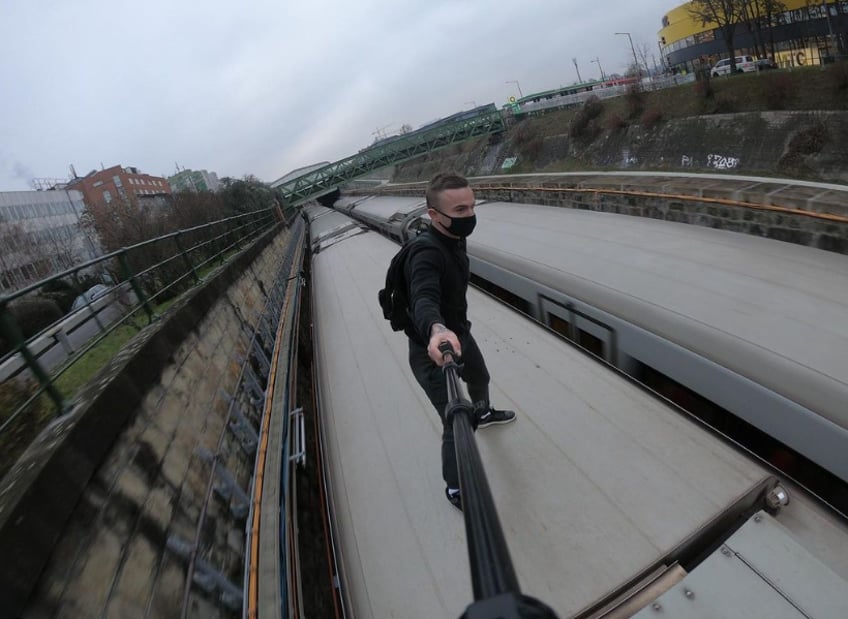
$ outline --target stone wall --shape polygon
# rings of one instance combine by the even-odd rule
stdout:
[[[723,171],[749,175],[761,174],[835,182],[848,182],[848,111],[770,111],[688,117],[661,122],[649,130],[637,123],[617,130],[598,127],[591,141],[572,138],[569,133],[543,134],[541,119],[527,119],[515,125],[497,142],[481,139],[443,149],[397,166],[394,182],[426,181],[438,172],[448,169],[457,170],[469,176],[503,173],[501,166],[506,158],[517,157],[515,170],[519,172],[581,170],[646,170],[708,172]]]
[[[215,452],[229,408],[221,390],[232,392],[239,373],[238,353],[244,354],[257,313],[261,310],[291,239],[288,230],[270,232],[170,309],[163,319],[146,329],[99,374],[70,414],[57,421],[3,481],[5,514],[0,514],[0,544],[4,560],[0,608],[15,616],[29,595],[24,617],[179,617],[185,589],[185,561],[165,550],[165,540],[172,536],[194,541],[212,466],[196,455],[199,446]],[[212,499],[200,536],[207,554],[228,578],[241,586],[244,526],[228,517],[226,503]],[[201,596],[191,596],[190,616],[206,617],[227,616],[227,612]],[[247,489],[252,463],[225,463]]]
[[[625,130],[607,132],[590,146],[582,147],[562,135],[547,139],[535,165],[543,168],[567,157],[575,157],[601,168],[648,170],[728,171],[747,175],[763,173],[784,175],[793,178],[808,178],[831,182],[848,182],[848,112],[824,111],[794,112],[778,111],[712,115],[670,120],[649,131],[638,124]]]
[[[561,176],[548,179],[504,175],[502,182],[489,179],[472,181],[477,200],[516,202],[606,212],[672,221],[750,234],[842,253],[848,253],[848,206],[827,202],[818,208],[814,200],[806,199],[797,204],[799,210],[825,214],[837,213],[841,221],[824,219],[800,213],[784,212],[713,202],[707,197],[698,200],[697,187],[688,189],[694,195],[674,197],[654,197],[637,193],[666,192],[661,175],[643,180],[632,196],[625,193],[603,193],[608,177],[599,177],[593,188],[592,175],[587,173],[577,181],[563,181]],[[377,193],[418,197],[423,194],[423,185],[382,187]],[[752,201],[766,197],[752,192],[734,191],[731,185],[727,192],[712,191],[733,200]],[[616,183],[605,188],[618,190],[620,186]],[[622,183],[622,177],[612,177]],[[653,182],[660,183],[653,187],[648,184]],[[700,194],[711,193],[701,189]]]

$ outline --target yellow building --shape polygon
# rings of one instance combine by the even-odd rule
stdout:
[[[848,31],[848,1],[781,0],[786,9],[761,18],[751,29],[744,23],[737,23],[734,33],[734,47],[736,55],[748,55],[773,58],[778,65],[784,67],[814,64],[831,61],[835,56],[844,54],[843,42]],[[660,46],[666,66],[676,70],[693,71],[702,65],[710,65],[729,55],[722,31],[713,23],[704,24],[689,12],[691,1],[675,7],[662,17],[663,28],[658,32]]]

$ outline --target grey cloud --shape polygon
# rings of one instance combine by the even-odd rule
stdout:
[[[189,3],[148,0],[143,13],[136,5],[95,0],[79,0],[71,5],[60,2],[5,3],[0,12],[0,38],[10,52],[0,63],[0,83],[12,85],[0,103],[0,142],[9,156],[0,168],[0,190],[26,189],[25,176],[64,176],[70,161],[80,170],[114,164],[135,165],[155,175],[172,170],[174,164],[217,171],[221,176],[253,173],[267,181],[313,161],[342,159],[369,144],[377,127],[417,126],[467,107],[466,102],[503,104],[514,89],[505,80],[519,80],[525,95],[576,81],[572,57],[577,57],[584,79],[594,71],[588,59],[600,56],[606,72],[622,71],[629,61],[629,47],[613,31],[630,30],[635,41],[654,42],[663,13],[677,4],[674,0],[607,0],[591,4],[575,0],[525,0],[520,3],[488,3],[477,0],[358,0],[313,0],[302,2],[209,0],[201,12]]]

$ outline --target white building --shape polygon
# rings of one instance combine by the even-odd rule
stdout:
[[[100,253],[96,238],[80,227],[80,217],[84,208],[83,195],[78,191],[61,189],[46,191],[32,191],[0,192],[0,292],[9,293],[71,267],[94,258]]]
[[[197,192],[206,191],[217,192],[220,187],[220,183],[216,173],[203,170],[196,171],[188,169],[184,169],[173,176],[168,177],[168,182],[173,192],[184,191],[190,191]]]

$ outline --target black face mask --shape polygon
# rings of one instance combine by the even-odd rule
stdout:
[[[470,235],[473,231],[476,225],[476,214],[474,215],[463,217],[453,217],[448,215],[437,209],[433,209],[451,221],[450,225],[445,227],[448,232],[459,237],[464,238]]]

